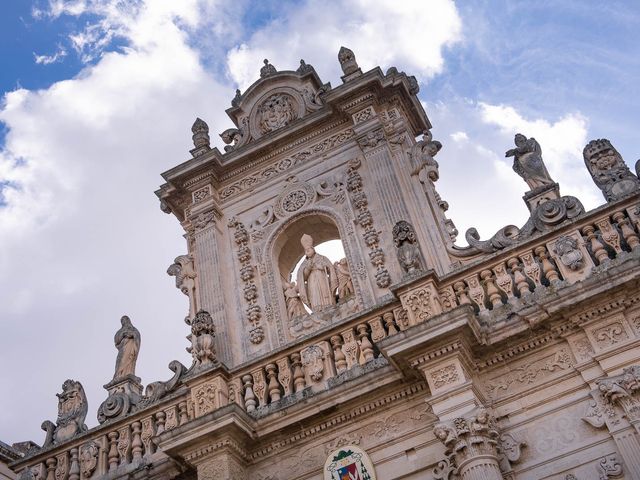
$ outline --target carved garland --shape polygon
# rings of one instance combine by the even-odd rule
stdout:
[[[261,313],[261,309],[257,302],[257,287],[253,280],[254,276],[254,269],[251,264],[251,251],[248,245],[249,239],[249,235],[244,225],[234,217],[228,222],[228,228],[235,228],[234,239],[238,247],[237,253],[238,261],[241,263],[240,276],[244,283],[243,294],[244,298],[248,305],[246,309],[247,318],[252,327],[249,331],[249,336],[252,343],[259,344],[264,338],[264,331],[260,323]]]
[[[362,165],[360,159],[354,159],[349,162],[349,167],[347,171],[347,188],[351,195],[352,204],[357,211],[356,218],[357,223],[364,229],[363,236],[365,243],[370,249],[369,256],[371,263],[377,270],[375,275],[377,287],[386,288],[390,285],[391,281],[390,275],[384,265],[384,253],[379,244],[379,232],[376,231],[373,225],[373,216],[368,208],[368,201],[366,195],[363,190],[363,180],[357,169]]]

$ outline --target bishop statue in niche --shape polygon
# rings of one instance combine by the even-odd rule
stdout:
[[[297,284],[301,300],[314,312],[336,304],[335,293],[338,287],[338,281],[336,271],[333,263],[326,257],[315,252],[313,244],[313,238],[305,233],[301,239],[301,243],[304,249],[305,254],[305,258],[298,271],[297,278]]]

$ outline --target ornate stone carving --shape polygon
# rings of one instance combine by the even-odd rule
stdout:
[[[376,480],[376,476],[374,467],[366,452],[354,445],[347,445],[329,453],[323,469],[324,473],[323,480],[349,479]]]
[[[219,377],[213,378],[213,380],[193,387],[191,391],[191,395],[194,405],[194,412],[196,417],[200,417],[220,408],[228,403],[228,390],[224,381]]]
[[[214,343],[215,333],[215,326],[213,320],[208,312],[201,310],[187,323],[191,326],[191,333],[190,338],[192,345],[186,350],[192,354],[194,365],[197,367],[215,363],[217,360]]]
[[[145,395],[140,403],[140,407],[152,404],[156,402],[175,390],[180,383],[182,376],[186,373],[187,368],[177,360],[170,361],[168,368],[175,373],[170,380],[153,382],[147,385],[145,389]]]
[[[354,159],[349,162],[349,166],[347,172],[347,188],[351,196],[352,203],[357,212],[356,216],[356,220],[363,230],[363,237],[370,250],[369,256],[371,263],[376,269],[376,284],[381,288],[387,288],[391,283],[391,278],[384,264],[384,252],[380,247],[379,232],[376,231],[373,225],[373,217],[368,208],[368,201],[364,191],[362,178],[358,171],[361,164],[360,159]]]
[[[243,295],[247,304],[246,313],[248,322],[251,326],[249,333],[249,338],[252,343],[257,344],[261,342],[264,338],[264,332],[263,328],[260,324],[261,314],[261,308],[257,301],[257,287],[253,280],[253,267],[251,264],[251,250],[248,245],[249,243],[249,236],[244,224],[234,217],[229,220],[228,227],[235,229],[234,238],[235,242],[238,246],[237,257],[241,266],[241,277],[244,283]]]
[[[194,145],[194,149],[191,150],[192,155],[195,157],[204,153],[210,149],[210,145],[209,128],[207,124],[201,118],[197,118],[191,128],[192,132],[192,138]]]
[[[338,286],[336,270],[334,266],[328,258],[322,255],[317,254],[313,246],[313,238],[305,233],[300,240],[305,252],[305,258],[298,270],[297,283],[302,301],[314,312],[318,311],[329,306],[335,305],[335,292]]]
[[[351,128],[332,135],[306,149],[295,153],[263,168],[253,175],[248,175],[237,181],[223,188],[220,193],[220,199],[225,200],[237,194],[242,192],[297,166],[305,163],[328,150],[344,143],[353,137],[355,133]]]
[[[276,68],[271,64],[270,64],[268,59],[264,59],[263,64],[264,62],[264,66],[261,67],[260,72],[260,78],[264,78],[271,75],[276,74],[277,72]]]
[[[573,365],[573,360],[570,354],[565,348],[561,348],[556,352],[548,357],[520,365],[512,369],[513,373],[503,374],[487,382],[487,389],[490,395],[494,396],[501,391],[508,392],[514,389],[518,386],[532,384],[546,373],[550,373],[570,369]]]
[[[322,379],[324,371],[324,351],[317,345],[312,345],[301,351],[302,364],[305,372],[313,381],[319,381]]]
[[[623,160],[621,156],[607,139],[591,140],[585,147],[583,151],[584,160],[588,170],[592,177],[594,182],[601,190],[607,202],[611,202],[629,195],[640,190],[640,180],[635,176],[631,172]]]
[[[121,317],[121,328],[115,333],[114,342],[118,352],[113,380],[119,380],[129,376],[135,376],[135,370],[137,358],[139,352],[141,339],[139,331],[132,324],[128,316]]]
[[[44,449],[53,444],[63,443],[79,434],[87,431],[87,427],[84,422],[88,411],[88,405],[85,393],[81,383],[73,380],[67,379],[62,385],[62,393],[56,395],[58,398],[58,416],[55,424],[50,421],[43,422],[42,429],[46,431],[46,436],[43,446]]]
[[[358,143],[364,152],[367,152],[372,149],[376,147],[385,140],[384,130],[381,128],[375,130],[367,132],[366,134],[358,138]]]
[[[596,468],[599,474],[599,480],[607,480],[610,478],[615,478],[621,476],[623,473],[623,468],[622,463],[618,461],[616,454],[612,454],[607,456],[600,459]]]
[[[577,240],[571,236],[563,235],[556,240],[554,252],[558,255],[562,263],[570,269],[574,271],[580,270],[584,266],[583,255],[581,251],[579,250]]]
[[[287,180],[291,182],[278,197],[274,206],[273,211],[278,218],[285,218],[311,204],[315,199],[316,193],[314,188],[308,184],[303,182],[299,182],[293,177]]]
[[[513,245],[526,239],[537,233],[544,233],[567,220],[571,220],[584,213],[584,208],[577,198],[570,196],[565,196],[560,198],[548,200],[532,210],[530,217],[522,229],[513,225],[509,225],[501,229],[489,240],[481,241],[477,231],[474,227],[467,230],[465,237],[471,247],[457,249],[456,253],[463,256],[476,254],[480,252],[491,253]]]
[[[394,225],[392,232],[393,239],[396,249],[398,260],[404,271],[408,273],[412,273],[422,268],[422,262],[415,231],[411,224],[403,220],[401,220]]]
[[[356,61],[355,55],[353,51],[343,46],[339,49],[338,58],[342,70],[344,75],[342,79],[346,81],[348,77],[355,76],[354,74],[362,73]]]
[[[428,185],[432,182],[436,182],[439,177],[438,163],[434,158],[442,147],[441,142],[432,140],[432,133],[428,131],[423,134],[423,139],[417,142],[411,149],[409,155],[411,163],[411,176],[417,176],[423,185]]]
[[[257,120],[261,133],[264,134],[277,130],[287,125],[298,118],[296,104],[295,100],[290,95],[283,93],[279,93],[270,96],[259,105],[257,112]]]
[[[514,141],[516,148],[508,150],[505,155],[507,157],[514,156],[513,170],[525,180],[531,191],[535,191],[544,188],[549,185],[554,185],[555,183],[551,178],[547,170],[542,158],[541,148],[538,142],[532,137],[530,139],[519,133],[515,135]]]
[[[458,370],[455,365],[448,365],[440,369],[430,372],[431,380],[437,389],[441,388],[449,383],[453,383],[459,380],[459,375]]]
[[[98,459],[99,447],[97,443],[93,441],[84,444],[80,447],[79,454],[80,471],[82,475],[82,478],[89,479],[97,467]]]
[[[337,277],[337,295],[339,300],[342,301],[350,297],[354,294],[354,288],[349,267],[346,258],[342,258],[342,259],[334,263],[334,265]]]
[[[621,407],[630,422],[635,422],[640,421],[640,366],[636,365],[623,369],[623,374],[602,379],[596,382],[606,404],[613,407],[617,405]]]
[[[306,63],[304,59],[300,59],[300,64],[296,72],[297,73],[301,75],[314,71],[314,67],[311,65]]]
[[[103,423],[107,420],[124,416],[130,413],[140,401],[142,387],[139,377],[135,376],[135,367],[140,347],[140,333],[132,324],[128,316],[122,316],[121,321],[121,328],[115,333],[114,342],[118,352],[113,380],[104,386],[109,394],[106,400],[100,405],[97,415],[99,423]]]
[[[456,467],[456,473],[462,478],[482,478],[488,480],[502,480],[503,476],[500,470],[498,446],[499,442],[499,433],[489,412],[484,409],[478,409],[476,413],[466,417],[457,417],[450,421],[437,424],[434,428],[434,434],[446,447],[445,455],[450,465]],[[441,471],[446,471],[444,464]]]
[[[194,316],[198,309],[198,305],[197,284],[196,279],[197,275],[194,264],[192,255],[181,255],[176,257],[172,265],[168,267],[167,274],[175,277],[176,288],[180,289],[182,293],[188,296],[189,302],[189,318]]]
[[[294,281],[290,282],[285,282],[283,287],[286,306],[287,308],[287,314],[289,319],[293,319],[297,317],[308,315],[301,298],[298,287]]]

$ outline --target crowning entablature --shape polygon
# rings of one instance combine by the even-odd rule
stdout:
[[[87,401],[80,381],[64,381],[57,422],[45,421],[46,442],[12,464],[22,479],[61,480],[136,478],[163,479],[373,479],[506,480],[640,478],[640,182],[608,140],[594,140],[583,149],[585,164],[607,203],[587,213],[578,198],[562,195],[543,159],[542,145],[518,132],[505,157],[513,157],[513,168],[530,189],[522,196],[531,214],[523,227],[508,225],[484,241],[473,228],[466,231],[467,246],[457,246],[457,228],[446,215],[448,204],[437,191],[442,144],[433,138],[430,122],[419,100],[417,79],[395,69],[362,71],[352,50],[342,47],[337,56],[343,71],[342,84],[332,89],[303,59],[296,71],[279,71],[266,59],[257,81],[244,92],[237,91],[227,112],[235,126],[221,133],[225,153],[210,145],[209,126],[199,117],[192,126],[192,158],[163,174],[166,182],[157,192],[163,212],[174,214],[186,231],[187,249],[166,270],[190,302],[186,313],[192,366],[171,362],[172,378],[143,386],[135,371],[141,335],[126,316],[113,341],[118,352],[113,380],[106,384],[107,396],[98,409],[99,427],[86,429]],[[341,241],[345,258],[331,260],[314,248],[329,239]]]

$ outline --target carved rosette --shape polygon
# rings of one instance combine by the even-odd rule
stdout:
[[[356,221],[363,230],[363,236],[365,243],[370,249],[369,256],[371,264],[376,268],[376,284],[381,288],[387,288],[391,283],[391,279],[388,271],[385,267],[385,255],[380,245],[379,232],[375,230],[374,225],[373,216],[368,207],[368,200],[363,188],[363,180],[358,170],[362,162],[358,159],[354,159],[349,162],[347,173],[347,188],[350,194],[352,203],[356,212]]]
[[[315,200],[316,193],[313,187],[306,183],[300,183],[296,182],[287,187],[279,196],[274,207],[274,212],[278,218],[285,218],[291,215],[309,205]]]
[[[246,312],[248,322],[251,326],[249,333],[250,341],[255,344],[262,342],[264,338],[264,332],[263,328],[260,324],[261,314],[261,308],[257,301],[258,295],[258,290],[254,280],[254,269],[251,263],[251,250],[249,246],[249,235],[243,223],[234,217],[228,222],[228,227],[234,229],[234,240],[238,247],[237,253],[237,257],[241,267],[241,277],[244,283],[243,292],[243,296],[247,305]]]

